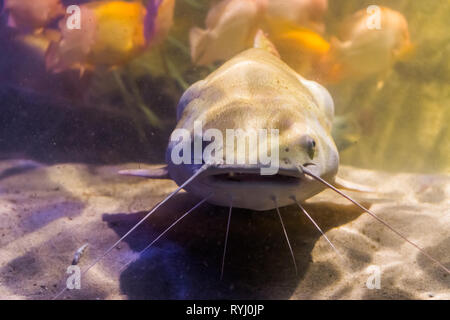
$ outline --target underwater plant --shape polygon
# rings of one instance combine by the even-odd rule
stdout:
[[[81,29],[68,28],[65,18],[58,24],[61,32],[61,40],[51,43],[46,54],[46,67],[53,72],[59,72],[69,69],[78,69],[82,72],[87,69],[93,69],[97,67],[114,67],[125,63],[140,54],[146,49],[161,42],[167,34],[172,22],[174,0],[150,0],[146,7],[140,2],[112,1],[96,1],[80,5],[81,15]]]

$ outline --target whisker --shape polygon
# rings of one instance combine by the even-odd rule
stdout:
[[[213,195],[210,195],[202,200],[192,208],[185,213],[167,228],[156,238],[147,246],[141,251],[138,253],[138,257],[139,257],[146,251],[151,247],[162,237],[176,225],[188,215],[196,209],[205,202],[210,199]],[[133,262],[137,260],[135,259],[131,259],[131,260],[121,267],[119,271],[120,272]]]
[[[228,219],[226,233],[224,245],[224,249],[222,261],[221,273],[220,280],[224,279],[223,278],[225,261],[227,246],[228,239],[229,233],[230,224],[231,220],[232,208],[233,204],[232,197],[230,200],[230,205]]]
[[[400,237],[408,243],[417,249],[426,257],[430,260],[438,265],[441,269],[450,274],[450,270],[435,258],[429,254],[422,248],[418,245],[409,239],[400,232],[395,229],[391,226],[385,221],[374,213],[360,204],[349,196],[344,193],[323,179],[309,171],[309,170],[302,166],[298,166],[298,170],[302,173],[306,174],[315,179],[334,191],[342,196],[354,204],[374,218]]]
[[[306,210],[297,200],[295,197],[293,197],[295,201],[301,210],[309,219],[315,226],[318,230],[323,236],[330,245],[335,252],[336,252],[339,257],[343,259],[343,257],[338,250],[333,244],[322,230],[315,221]]]
[[[296,276],[298,276],[298,271],[294,253],[288,237],[288,235],[283,221],[276,199],[274,199],[275,204],[276,206],[276,210],[280,220],[283,230],[287,243],[289,248],[294,266],[295,270]]]
[[[106,256],[119,244],[126,238],[147,219],[159,208],[180,191],[190,183],[196,178],[203,172],[209,168],[210,164],[205,164],[185,182],[169,195],[162,201],[157,205],[144,217],[135,225],[123,236],[117,241],[98,258],[91,264],[87,268],[82,271],[81,276],[83,276],[93,267]],[[66,287],[60,291],[53,299],[54,300],[64,293],[68,289]]]

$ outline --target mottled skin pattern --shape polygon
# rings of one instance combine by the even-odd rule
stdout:
[[[330,133],[334,112],[333,102],[327,90],[315,82],[305,80],[278,58],[263,49],[249,49],[230,60],[204,80],[197,82],[188,89],[182,97],[178,107],[178,128],[188,129],[193,137],[195,120],[202,120],[204,131],[210,128],[219,129],[225,138],[225,129],[257,130],[262,129],[279,129],[279,152],[280,166],[279,175],[298,178],[288,183],[275,179],[275,176],[269,176],[264,181],[234,182],[216,181],[209,179],[216,174],[234,172],[259,174],[260,165],[214,165],[184,189],[203,198],[213,193],[215,195],[208,201],[214,204],[225,206],[230,205],[230,198],[233,198],[233,206],[257,210],[268,210],[276,207],[274,198],[280,207],[295,203],[292,196],[301,202],[323,190],[322,186],[299,172],[296,166],[308,164],[308,169],[327,180],[332,182],[337,172],[339,159],[336,147]],[[176,142],[170,142],[167,153],[167,161],[170,177],[180,185],[196,172],[201,165],[174,165],[171,160],[171,152]],[[310,146],[313,139],[315,146]]]

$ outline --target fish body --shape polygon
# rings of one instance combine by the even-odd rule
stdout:
[[[169,32],[173,24],[174,13],[175,5],[175,0],[153,0],[147,2],[147,12],[144,23],[144,34],[147,42],[154,44],[158,44],[165,39]]]
[[[297,72],[309,78],[313,78],[317,77],[317,67],[320,67],[321,60],[325,58],[330,50],[330,43],[322,37],[319,33],[302,27],[298,27],[288,24],[277,23],[275,28],[269,28],[268,36],[274,44],[280,53],[281,59]]]
[[[166,35],[171,25],[174,6],[174,0],[150,0],[145,7],[140,1],[95,1],[80,5],[81,29],[73,29],[68,27],[65,19],[61,20],[59,26],[61,33],[61,40],[51,43],[46,54],[46,64],[48,69],[54,72],[59,72],[69,69],[92,69],[97,66],[114,67],[127,62],[141,53],[148,47],[159,43]]]
[[[261,175],[261,169],[265,164],[254,154],[258,151],[248,146],[243,150],[236,147],[224,150],[222,161],[211,164],[207,170],[184,189],[199,197],[209,197],[207,202],[226,207],[232,198],[233,206],[255,210],[267,210],[305,200],[322,191],[324,187],[316,181],[309,179],[299,171],[298,166],[306,166],[317,175],[328,181],[333,181],[338,169],[339,157],[331,132],[334,109],[333,101],[327,90],[317,83],[304,79],[271,52],[257,48],[252,48],[234,57],[205,79],[194,84],[183,95],[178,106],[178,124],[176,129],[188,130],[192,142],[195,138],[195,123],[202,122],[203,132],[209,129],[217,130],[225,138],[229,129],[246,133],[262,129],[269,130],[278,130],[278,141],[271,151],[278,155],[278,170],[271,175]],[[179,144],[179,140],[171,139],[166,153],[167,175],[180,186],[198,171],[202,164],[173,163],[174,150]],[[231,153],[234,160],[240,157],[246,160],[244,164],[231,163],[226,161]],[[259,160],[255,163],[247,161],[253,157]],[[150,174],[146,177],[154,177]]]
[[[134,55],[145,46],[146,42],[144,34],[143,22],[146,14],[145,7],[139,2],[133,2],[125,3],[121,1],[111,1],[113,2],[95,3],[88,3],[86,6],[92,13],[96,20],[95,40],[90,47],[90,53],[88,56],[88,62],[92,64],[97,62],[108,65],[122,63]]]

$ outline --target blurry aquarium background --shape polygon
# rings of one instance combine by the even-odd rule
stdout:
[[[404,61],[397,62],[384,81],[384,86],[377,91],[376,79],[369,79],[360,83],[355,83],[329,88],[336,104],[337,114],[346,114],[357,123],[359,132],[356,145],[341,152],[341,158],[343,163],[361,167],[393,171],[428,172],[450,172],[450,32],[447,26],[447,22],[450,16],[450,1],[416,1],[401,0],[397,1],[331,1],[328,19],[330,31],[338,23],[339,19],[349,13],[375,3],[390,7],[403,13],[408,22],[411,40],[414,45],[414,51],[411,57]]]
[[[221,65],[222,61],[215,61],[205,64],[193,64],[190,32],[193,27],[205,28],[205,21],[208,11],[219,1],[199,0],[175,0],[171,26],[157,42],[117,62],[106,63],[113,51],[88,48],[101,51],[86,70],[68,67],[56,71],[48,68],[48,50],[50,42],[58,43],[57,36],[49,36],[45,30],[58,31],[57,19],[49,22],[44,31],[29,30],[8,26],[8,8],[2,13],[0,37],[0,158],[31,158],[48,163],[61,162],[113,163],[133,161],[153,163],[163,163],[165,148],[171,131],[176,123],[176,106],[182,94],[190,85],[206,76]],[[450,32],[448,26],[450,15],[450,2],[438,0],[419,1],[411,0],[382,1],[330,0],[324,16],[322,36],[327,42],[337,34],[341,22],[359,10],[364,10],[371,5],[385,6],[400,12],[407,19],[411,43],[414,48],[407,58],[396,61],[386,71],[361,79],[352,79],[325,84],[334,98],[336,109],[336,140],[341,150],[341,163],[364,168],[401,172],[450,172]],[[99,35],[121,47],[132,32],[125,31],[138,20],[121,19],[117,24],[111,23],[112,32]],[[104,13],[98,20],[108,28],[108,15],[129,12],[118,8]],[[65,6],[100,2],[71,0],[61,2]],[[171,12],[153,22],[156,27],[169,19]],[[308,71],[308,77],[315,80],[314,69]],[[65,52],[70,55],[80,49],[75,47]],[[7,8],[8,0],[1,1]],[[81,47],[84,39],[78,39]]]

